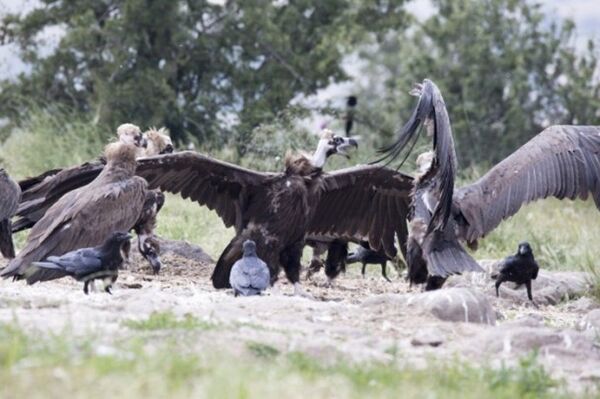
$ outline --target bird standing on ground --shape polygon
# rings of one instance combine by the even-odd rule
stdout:
[[[147,189],[147,182],[142,178],[135,175],[137,146],[117,142],[107,145],[105,152],[107,164],[99,175],[88,185],[69,192],[58,200],[32,228],[22,251],[0,272],[0,276],[20,279],[27,266],[34,262],[39,261],[53,255],[62,255],[72,250],[99,245],[115,231],[130,231],[138,221],[144,205]]]
[[[51,256],[40,262],[33,262],[24,272],[27,283],[31,285],[36,283],[58,279],[69,275],[78,281],[84,281],[83,291],[87,295],[89,291],[88,286],[94,280],[104,280],[108,283],[105,287],[105,292],[111,294],[110,288],[118,276],[118,270],[122,266],[124,259],[122,255],[123,246],[129,244],[131,237],[127,232],[115,232],[99,247],[78,249],[60,256]]]
[[[349,254],[346,259],[346,263],[350,264],[358,262],[362,263],[361,273],[364,279],[367,264],[380,264],[382,269],[382,276],[389,282],[391,282],[387,275],[387,261],[391,259],[386,255],[384,251],[374,251],[369,247],[368,242],[362,241],[355,251]]]
[[[520,242],[517,253],[504,259],[498,273],[492,274],[492,276],[495,280],[496,295],[499,296],[499,287],[504,282],[513,282],[517,284],[517,288],[524,284],[526,287],[529,300],[533,302],[532,293],[531,281],[536,279],[539,271],[539,267],[534,257],[530,244],[526,242]]]
[[[243,244],[243,256],[240,260],[236,261],[231,270],[229,281],[231,286],[234,290],[234,294],[245,296],[258,295],[270,286],[270,273],[267,264],[257,257],[256,250],[256,245],[254,241],[250,240],[246,240]]]
[[[15,252],[12,237],[11,219],[17,210],[21,193],[21,191],[17,183],[11,179],[4,169],[0,168],[0,253],[6,258],[10,258],[11,259],[15,257]]]

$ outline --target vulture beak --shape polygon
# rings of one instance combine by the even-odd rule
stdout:
[[[169,144],[159,153],[160,155],[164,154],[168,154],[173,153],[174,149],[172,145],[170,144]]]
[[[336,146],[336,152],[341,155],[345,156],[348,158],[350,158],[348,153],[347,150],[353,147],[358,149],[358,142],[357,138],[351,137],[344,137],[346,138],[342,138],[342,142]]]
[[[144,148],[145,150],[148,146],[148,141],[144,134],[142,137],[140,141],[140,147]]]
[[[146,259],[147,259],[151,266],[154,274],[158,275],[161,268],[161,262],[158,255],[153,251],[151,251],[145,254],[144,255]]]

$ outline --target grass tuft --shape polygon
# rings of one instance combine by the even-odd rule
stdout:
[[[179,318],[171,312],[153,312],[147,319],[139,320],[126,320],[122,323],[127,327],[135,330],[148,331],[173,329],[194,330],[207,330],[216,327],[213,323],[202,321],[196,318],[190,314],[186,314],[183,318]]]

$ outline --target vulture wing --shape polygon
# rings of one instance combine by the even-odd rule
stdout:
[[[188,198],[217,212],[227,227],[235,226],[236,231],[240,231],[243,223],[243,212],[247,203],[261,186],[275,174],[257,172],[211,158],[192,151],[187,151],[178,153],[161,155],[138,160],[137,174],[148,181],[150,188],[156,188],[176,194],[180,193],[183,198]]]
[[[586,199],[591,192],[596,205],[600,210],[600,126],[552,126],[540,133],[507,158],[502,161],[476,182],[456,191],[455,202],[467,222],[460,234],[462,238],[471,242],[489,233],[505,219],[515,214],[521,206],[535,200],[552,196],[561,199],[567,198],[572,199],[579,198]]]
[[[309,235],[360,237],[367,239],[374,250],[379,250],[383,248],[390,257],[395,256],[394,238],[397,234],[403,254],[405,254],[407,235],[407,227],[406,220],[409,210],[410,198],[413,182],[411,177],[394,170],[373,165],[365,165],[340,170],[324,175],[324,181],[323,192],[312,221],[308,230]]]
[[[438,88],[432,81],[425,79],[422,85],[418,85],[411,93],[419,95],[419,100],[408,122],[400,129],[396,142],[389,147],[380,151],[386,154],[381,160],[389,159],[388,163],[399,157],[404,149],[413,141],[406,156],[407,158],[418,138],[421,126],[425,124],[433,136],[433,146],[435,154],[431,167],[427,173],[422,179],[435,178],[436,187],[439,194],[439,199],[428,227],[429,232],[435,230],[439,231],[443,230],[451,213],[454,184],[456,172],[456,156],[450,121],[443,98]]]
[[[50,171],[39,176],[45,176],[36,184],[31,184],[27,182],[30,180],[39,180],[39,177],[32,178],[18,183],[23,187],[30,185],[23,193],[17,214],[19,218],[13,225],[13,233],[30,228],[43,217],[47,210],[58,201],[61,197],[75,189],[82,187],[92,182],[100,173],[104,167],[104,163],[100,161],[96,161],[56,171]]]
[[[21,192],[19,187],[8,175],[4,170],[0,169],[0,253],[5,257],[10,258],[14,258],[15,254],[14,246],[12,238],[11,219],[17,209]]]
[[[32,228],[25,246],[17,258],[13,259],[0,275],[6,277],[21,275],[28,265],[52,255],[61,255],[76,249],[91,247],[101,244],[113,231],[127,231],[131,229],[139,218],[144,201],[147,183],[141,178],[134,177],[126,180],[100,185],[94,183],[68,193],[58,200]]]

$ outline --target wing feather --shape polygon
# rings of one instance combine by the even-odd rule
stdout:
[[[600,127],[592,126],[553,126],[546,129],[492,169],[476,182],[457,190],[455,201],[467,222],[466,229],[461,233],[468,242],[484,236],[496,227],[503,220],[515,214],[521,206],[533,201],[551,196],[561,199],[586,199],[590,192],[600,210]]]
[[[395,236],[406,237],[401,226],[405,226],[413,180],[411,177],[391,169],[373,165],[365,165],[343,169],[325,175],[323,179],[323,191],[307,233],[316,236],[368,238],[370,247],[376,249],[385,248],[388,255],[395,256],[395,248],[394,244]]]

